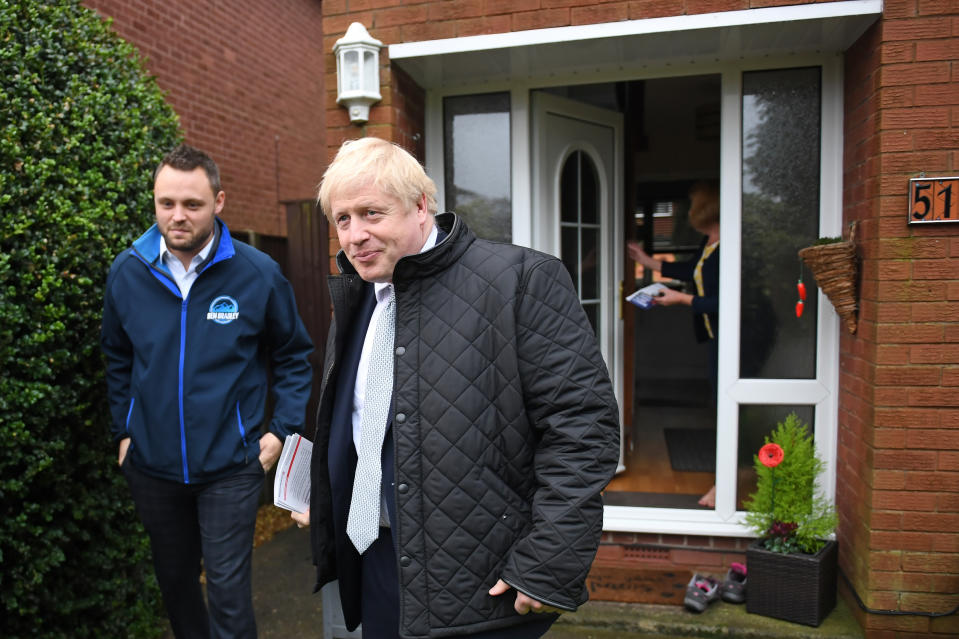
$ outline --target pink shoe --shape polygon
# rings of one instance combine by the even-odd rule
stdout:
[[[687,586],[684,602],[685,606],[689,609],[696,612],[703,612],[709,604],[715,601],[719,598],[719,591],[720,585],[718,581],[711,577],[694,574]]]
[[[746,585],[747,581],[746,572],[746,565],[733,561],[721,586],[721,596],[724,601],[734,603],[744,603],[746,599]]]

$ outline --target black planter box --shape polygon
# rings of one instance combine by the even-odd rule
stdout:
[[[777,553],[764,550],[758,540],[749,546],[746,553],[748,581],[746,608],[747,612],[812,626],[819,626],[823,620],[835,607],[836,597],[838,544],[831,540],[814,555]]]

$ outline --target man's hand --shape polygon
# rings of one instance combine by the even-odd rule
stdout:
[[[524,615],[531,611],[535,613],[550,613],[548,612],[561,613],[564,611],[545,604],[526,595],[517,591],[514,608],[518,614]],[[500,579],[489,591],[490,596],[498,596],[503,594],[512,589],[507,583]]]
[[[259,461],[265,472],[269,472],[278,459],[282,451],[283,445],[281,441],[271,432],[267,432],[259,440],[260,446]]]
[[[118,466],[122,466],[124,460],[127,454],[131,441],[130,437],[127,437],[119,441],[118,462]]]
[[[305,513],[295,512],[297,511],[291,511],[291,517],[296,523],[299,528],[304,528],[310,526],[310,509],[308,508]]]

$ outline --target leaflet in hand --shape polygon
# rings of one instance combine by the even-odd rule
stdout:
[[[644,287],[627,296],[626,300],[643,309],[647,309],[654,305],[653,298],[658,297],[668,288],[664,285],[657,282]]]
[[[312,450],[312,442],[297,434],[293,434],[286,437],[283,449],[277,467],[274,482],[274,506],[301,513],[308,509],[310,500],[311,481],[310,474],[310,466]]]

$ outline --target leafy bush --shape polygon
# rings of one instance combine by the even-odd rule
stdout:
[[[785,553],[799,552],[812,554],[819,550],[838,525],[834,505],[816,490],[816,479],[824,470],[823,463],[816,453],[814,442],[807,425],[803,424],[795,413],[790,413],[765,440],[766,444],[753,459],[757,475],[757,489],[744,504],[747,510],[745,521],[762,540],[766,550]]]
[[[118,38],[98,17],[74,0],[0,0],[0,197],[0,494],[0,637],[137,637],[156,635],[162,616],[145,535],[134,513],[128,491],[116,466],[116,449],[110,440],[102,361],[98,341],[103,283],[112,258],[149,224],[152,208],[150,173],[164,152],[179,141],[178,122],[153,79],[147,76],[133,48]]]

